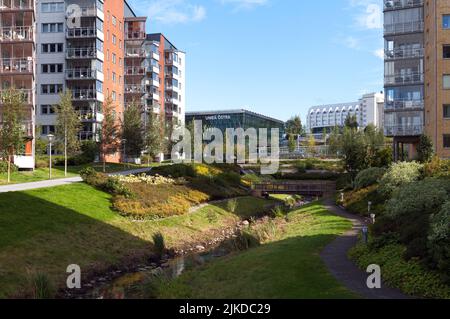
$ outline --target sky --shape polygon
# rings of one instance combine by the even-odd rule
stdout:
[[[285,121],[294,115],[301,115],[303,121],[310,106],[355,101],[363,94],[383,90],[383,71],[382,0],[332,0],[320,1],[294,0],[128,0],[138,16],[148,16],[147,33],[163,33],[177,48],[186,52],[186,106],[188,111],[239,109],[243,108]]]

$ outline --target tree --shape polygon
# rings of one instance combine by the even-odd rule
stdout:
[[[378,163],[378,156],[380,155],[380,151],[385,147],[385,140],[384,131],[380,130],[373,124],[369,124],[364,130],[364,134],[365,142],[367,146],[367,162],[369,166],[379,166],[374,163]]]
[[[341,151],[342,147],[341,142],[342,142],[341,138],[341,134],[340,130],[338,126],[335,126],[332,130],[330,135],[329,136],[328,140],[329,154],[333,154],[337,156],[338,156]]]
[[[432,140],[426,135],[424,134],[420,136],[420,140],[417,149],[418,157],[418,161],[422,163],[425,163],[430,162],[434,155],[434,148]]]
[[[295,116],[286,122],[286,132],[288,136],[294,135],[293,136],[303,135],[304,132],[300,116]]]
[[[24,148],[24,131],[23,127],[24,113],[25,106],[23,96],[21,92],[14,89],[10,89],[3,93],[2,99],[3,105],[1,114],[0,139],[0,147],[1,157],[6,158],[8,164],[7,181],[9,184],[11,180],[11,168],[12,158],[14,155],[22,152]]]
[[[358,121],[356,115],[350,115],[346,118],[345,123],[345,127],[353,129],[358,129],[359,126]]]
[[[144,147],[143,132],[143,126],[140,107],[133,103],[125,109],[122,125],[122,137],[125,141],[126,145],[125,152],[124,152],[126,156],[131,156],[136,158],[140,156]]]
[[[307,144],[308,153],[312,155],[313,157],[315,156],[317,152],[316,151],[316,142],[315,138],[313,134],[310,134],[309,138],[308,139],[308,146]]]
[[[297,143],[295,137],[293,135],[289,135],[288,146],[289,152],[291,153],[295,152],[295,151],[297,147]]]
[[[147,121],[145,136],[145,146],[148,156],[148,164],[150,164],[150,157],[154,158],[163,152],[164,145],[164,140],[163,131],[159,117],[155,114],[149,114]]]
[[[78,151],[80,147],[80,143],[78,138],[78,134],[81,127],[80,115],[74,108],[72,104],[72,94],[69,89],[65,92],[60,94],[60,103],[55,108],[55,112],[57,117],[55,135],[60,149],[63,149],[64,156],[65,176],[67,176],[68,156],[69,154],[73,154]]]
[[[363,133],[349,127],[345,127],[342,136],[342,154],[345,166],[347,171],[354,177],[361,170],[367,167],[366,157],[367,153],[366,147],[365,138]]]
[[[113,154],[118,150],[120,142],[119,129],[119,125],[116,116],[112,99],[108,97],[103,105],[103,113],[104,117],[100,134],[100,142],[99,149],[102,157],[103,165],[103,172],[106,172],[106,164],[107,156]]]

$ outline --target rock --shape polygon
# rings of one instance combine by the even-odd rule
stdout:
[[[250,222],[246,220],[242,222],[242,225],[247,226],[251,225],[250,224]]]
[[[201,245],[197,245],[195,248],[197,249],[195,250],[204,251],[205,249],[205,247]]]

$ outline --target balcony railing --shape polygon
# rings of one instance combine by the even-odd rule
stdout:
[[[82,131],[78,133],[78,137],[80,141],[84,141],[91,140],[97,141],[99,140],[99,136],[98,134],[91,131]]]
[[[127,58],[146,58],[147,54],[146,54],[145,50],[139,49],[128,48],[126,51],[125,56]]]
[[[145,68],[143,67],[126,67],[125,70],[125,76],[144,76],[145,74]]]
[[[69,80],[89,80],[96,79],[97,71],[89,68],[78,68],[74,69],[66,69],[66,79]]]
[[[425,1],[421,0],[385,0],[384,3],[384,9],[385,11],[401,9],[417,7],[423,6]]]
[[[146,93],[145,86],[139,85],[125,85],[125,94],[144,94]]]
[[[385,59],[387,60],[404,59],[419,58],[423,58],[424,56],[424,48],[410,48],[408,49],[398,48],[396,49],[390,50],[386,50],[385,53]]]
[[[80,7],[81,10],[80,15],[81,13],[81,17],[96,17],[97,15],[97,10],[101,10],[99,11],[103,12],[103,8],[99,7],[98,7],[95,5],[91,5],[93,6],[88,6]]]
[[[21,123],[22,129],[23,134],[27,137],[33,137],[34,133],[33,131],[34,125],[32,121],[24,121]],[[3,126],[0,119],[0,130]]]
[[[422,21],[414,21],[412,22],[398,23],[392,24],[388,24],[384,25],[384,34],[387,35],[391,35],[407,33],[423,32],[424,30],[424,22]]]
[[[385,135],[388,136],[419,136],[423,134],[424,128],[423,124],[413,124],[409,125],[385,125],[384,129],[385,131]]]
[[[32,59],[24,58],[13,58],[9,59],[0,59],[0,73],[3,74],[13,74],[22,73],[24,74],[29,73],[33,73],[33,61]]]
[[[423,99],[419,100],[406,100],[398,99],[400,100],[390,101],[386,101],[385,104],[385,110],[388,111],[401,111],[417,109],[423,109],[424,107],[424,101]]]
[[[66,36],[68,38],[92,38],[97,36],[98,30],[96,27],[84,27],[82,28],[77,28],[67,29]]]
[[[72,100],[78,101],[82,101],[95,100],[97,96],[97,94],[96,90],[92,89],[74,89],[76,90],[72,90]]]
[[[179,102],[178,98],[174,97],[165,97],[165,103],[174,104],[178,104],[180,101]]]
[[[423,83],[424,79],[424,74],[422,73],[412,73],[408,74],[400,74],[388,76],[385,76],[385,85],[397,85],[414,84],[418,84]]]
[[[27,42],[32,41],[34,40],[33,33],[34,35],[33,28],[34,27],[28,26],[24,27],[4,27],[0,28],[0,42],[13,42],[18,41],[18,42],[22,41]]]
[[[171,84],[167,84],[166,82],[165,86],[165,90],[170,91],[178,91],[179,89],[178,87]]]
[[[33,5],[34,1],[32,0],[0,0],[0,12],[15,11],[24,10],[28,11],[30,10],[34,10],[34,6]]]
[[[33,91],[30,89],[18,89],[14,91],[16,91],[20,93],[21,94],[22,102],[26,104],[33,104]],[[5,99],[8,90],[0,90],[0,104],[4,104],[6,102]]]
[[[67,59],[96,59],[97,57],[97,52],[96,48],[91,47],[89,48],[71,48],[67,49],[66,56]]]
[[[125,33],[125,39],[128,40],[144,40],[146,37],[146,32],[144,31],[129,31]]]

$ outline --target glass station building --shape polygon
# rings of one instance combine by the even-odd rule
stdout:
[[[236,129],[241,128],[245,130],[252,128],[259,130],[260,128],[264,128],[268,129],[268,135],[270,138],[271,129],[276,128],[280,129],[280,142],[285,133],[285,124],[283,121],[272,118],[246,110],[241,109],[241,110],[216,111],[198,112],[192,112],[186,113],[185,119],[186,121],[186,125],[190,125],[195,120],[200,121],[201,119],[204,128],[217,128],[221,130],[225,136],[226,129],[231,128]]]

